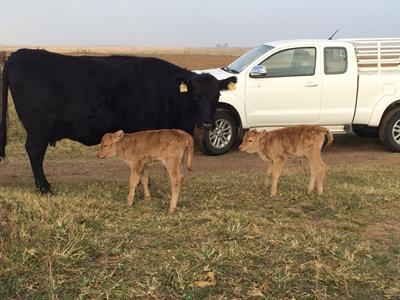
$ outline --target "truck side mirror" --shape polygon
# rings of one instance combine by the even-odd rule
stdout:
[[[250,77],[255,78],[266,77],[267,73],[265,66],[257,65],[252,68],[250,72]]]

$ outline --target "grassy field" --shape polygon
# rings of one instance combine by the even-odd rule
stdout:
[[[364,168],[354,169],[332,168],[329,173],[326,195],[320,196],[305,196],[304,191],[306,184],[304,171],[288,171],[281,181],[279,197],[271,198],[261,188],[262,174],[230,173],[222,175],[192,175],[186,179],[178,212],[172,215],[165,213],[168,206],[168,181],[162,177],[154,177],[152,183],[153,201],[144,203],[140,189],[137,202],[130,210],[125,206],[126,182],[108,181],[85,184],[64,184],[57,187],[55,197],[41,197],[32,191],[32,186],[13,185],[0,188],[1,247],[0,276],[0,298],[43,299],[126,299],[137,297],[160,299],[230,299],[234,298],[297,299],[384,299],[400,299],[400,270],[399,181],[400,171],[396,168]],[[193,282],[207,280],[206,271],[215,272],[216,286],[196,287]]]
[[[55,195],[43,198],[35,192],[31,182],[26,182],[17,177],[14,183],[0,184],[0,299],[300,299],[400,299],[400,169],[396,166],[349,166],[329,167],[326,193],[322,196],[307,196],[305,192],[307,172],[300,168],[288,168],[280,180],[280,194],[272,199],[262,187],[263,173],[250,171],[207,173],[194,171],[186,178],[177,213],[170,215],[166,213],[169,201],[169,182],[160,172],[151,180],[152,202],[144,202],[142,190],[138,191],[136,204],[128,210],[125,204],[127,192],[127,178],[118,177],[99,180],[76,181],[60,180],[54,186]],[[15,114],[10,100],[7,152],[11,161],[27,160],[23,147],[25,134]],[[62,141],[49,150],[46,160],[94,159],[94,150],[69,141]],[[216,281],[211,281],[206,272],[213,272]],[[203,282],[204,287],[196,286],[198,281]],[[193,64],[189,57],[184,60]]]

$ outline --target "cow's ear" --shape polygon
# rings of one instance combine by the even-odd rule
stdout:
[[[180,93],[184,93],[188,92],[188,88],[189,80],[187,78],[179,76],[175,77],[175,83],[178,87],[178,89]]]
[[[232,76],[223,80],[219,80],[219,90],[221,91],[225,90],[229,90],[231,91],[235,89],[236,88],[237,78],[236,76]]]

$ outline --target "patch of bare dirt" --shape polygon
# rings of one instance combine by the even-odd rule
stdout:
[[[364,232],[364,234],[367,238],[382,242],[386,244],[390,244],[394,240],[400,241],[400,220],[386,220],[381,222],[368,225]]]
[[[323,157],[328,168],[337,166],[341,167],[380,166],[387,166],[400,165],[400,153],[389,152],[381,145],[377,139],[369,138],[362,138],[354,136],[343,136],[335,136],[334,144],[328,147],[323,150]],[[102,160],[94,158],[89,160],[81,159],[70,159],[69,158],[54,160],[45,160],[44,168],[50,182],[95,182],[101,180],[120,180],[127,181],[129,176],[129,167],[123,162],[117,159],[106,159]],[[235,150],[224,155],[218,156],[207,156],[199,152],[195,154],[191,176],[201,173],[214,174],[222,174],[228,172],[261,172],[266,170],[267,164],[260,159],[256,154],[248,154]],[[0,166],[0,184],[8,185],[28,182],[33,183],[32,173],[27,155],[24,159],[16,160],[10,159],[9,164]],[[291,159],[287,165],[286,169],[308,168],[307,161],[298,159]],[[161,167],[156,166],[152,168],[156,172],[165,173]]]

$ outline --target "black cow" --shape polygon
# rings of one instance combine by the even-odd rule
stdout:
[[[43,161],[48,144],[55,145],[56,141],[66,138],[88,145],[98,144],[105,133],[122,129],[127,132],[166,128],[177,128],[192,134],[196,126],[208,128],[214,124],[214,117],[221,90],[229,89],[232,83],[236,83],[236,77],[219,80],[209,74],[198,74],[156,58],[119,56],[100,57],[88,56],[67,56],[40,50],[20,49],[11,55],[3,69],[2,120],[0,131],[0,158],[5,158],[5,148],[7,140],[6,123],[8,86],[12,94],[18,116],[27,132],[26,150],[29,156],[36,186],[42,194],[51,190],[43,170]]]

